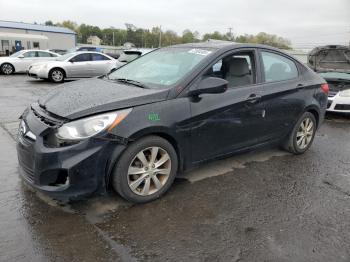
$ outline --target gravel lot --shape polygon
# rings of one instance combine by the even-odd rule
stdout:
[[[62,206],[47,198],[30,191],[23,185],[18,176],[18,166],[15,147],[15,139],[19,116],[24,109],[41,95],[59,86],[44,81],[32,80],[24,75],[0,76],[0,185],[0,261],[350,261],[350,117],[329,115],[319,131],[311,149],[303,156],[294,156],[277,149],[265,149],[210,163],[188,173],[183,177],[176,180],[170,192],[161,199],[144,205],[131,205],[112,192],[109,196],[92,198],[66,206]]]

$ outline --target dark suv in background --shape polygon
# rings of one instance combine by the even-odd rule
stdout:
[[[328,86],[321,77],[292,57],[276,49],[260,45],[209,42],[204,43],[179,45],[155,50],[121,67],[109,75],[94,79],[71,82],[41,98],[23,113],[19,131],[17,149],[22,177],[33,187],[58,199],[74,199],[94,192],[103,193],[111,187],[127,200],[139,203],[150,201],[159,197],[169,189],[177,173],[193,167],[201,163],[270,144],[281,145],[287,150],[295,154],[303,154],[311,145],[317,129],[323,121],[327,103]]]

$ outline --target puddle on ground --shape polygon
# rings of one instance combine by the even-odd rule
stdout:
[[[203,165],[195,169],[185,173],[181,175],[181,179],[182,178],[186,179],[192,183],[194,183],[204,179],[225,174],[231,172],[235,169],[240,169],[245,168],[247,163],[254,162],[263,162],[267,161],[273,157],[279,157],[289,155],[289,153],[281,150],[275,149],[268,149],[266,150],[256,151],[236,156],[222,160],[220,160]]]

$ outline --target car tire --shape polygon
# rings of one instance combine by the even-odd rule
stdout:
[[[132,143],[124,152],[118,161],[112,173],[112,185],[115,191],[126,200],[136,203],[144,203],[155,200],[164,194],[169,189],[173,182],[177,173],[178,163],[178,158],[174,147],[166,140],[157,136],[148,136]]]
[[[314,139],[317,128],[317,123],[314,115],[309,112],[305,112],[297,122],[294,127],[292,131],[289,135],[283,146],[285,150],[294,154],[302,154],[308,150],[312,144]]]
[[[49,73],[49,77],[50,81],[51,81],[55,83],[61,83],[63,82],[65,77],[65,73],[62,69],[58,68],[53,68],[55,69],[51,69]]]
[[[3,63],[1,66],[1,73],[6,75],[10,75],[14,73],[15,71],[15,69],[13,65],[9,63]]]

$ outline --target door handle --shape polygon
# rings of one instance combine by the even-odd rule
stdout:
[[[253,104],[258,103],[261,99],[262,97],[259,95],[255,94],[251,94],[245,101],[246,103]]]
[[[302,89],[306,87],[304,85],[300,83],[301,84],[297,84],[296,88],[298,89]]]

